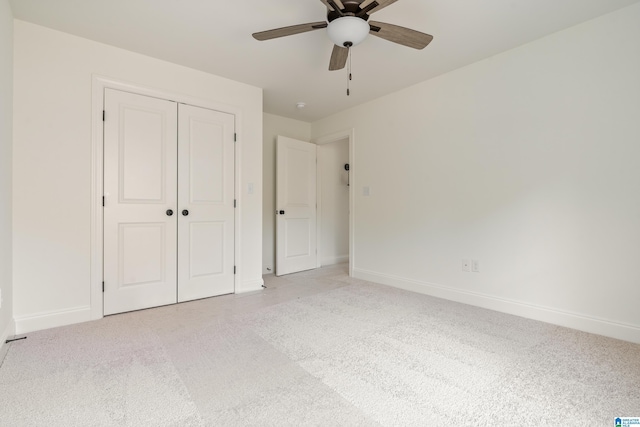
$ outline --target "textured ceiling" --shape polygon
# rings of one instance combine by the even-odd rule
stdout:
[[[310,122],[507,50],[552,33],[640,1],[630,0],[401,0],[374,14],[374,20],[396,24],[432,34],[435,40],[424,50],[418,51],[371,36],[352,50],[352,69],[351,96],[346,97],[347,71],[327,71],[332,46],[323,30],[260,42],[251,37],[251,33],[279,27],[324,20],[327,10],[320,0],[248,0],[228,2],[210,0],[10,0],[16,18],[260,87],[264,89],[264,108],[266,112]],[[308,106],[300,110],[295,107],[300,100]]]

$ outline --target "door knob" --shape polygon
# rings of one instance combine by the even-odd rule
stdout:
[[[280,215],[284,215],[285,213],[285,211],[284,210],[280,210],[279,213]]]
[[[182,212],[183,217],[184,216],[188,216],[189,215],[189,211],[186,209],[185,208]]]
[[[172,216],[173,214],[173,210],[169,209],[166,211],[166,215],[168,216]]]

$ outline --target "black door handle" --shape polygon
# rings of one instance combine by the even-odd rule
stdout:
[[[172,216],[173,214],[173,210],[169,209],[166,211],[166,215],[168,216]]]
[[[182,215],[184,216],[188,216],[189,215],[189,211],[185,209],[182,211]]]
[[[285,213],[285,211],[284,210],[280,210],[279,213],[280,215],[284,215]]]

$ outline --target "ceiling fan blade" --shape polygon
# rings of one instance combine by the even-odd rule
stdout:
[[[327,0],[320,0],[327,8],[330,11],[334,11],[334,9],[329,3]]]
[[[349,52],[349,48],[345,47],[341,47],[334,44],[333,50],[330,61],[329,68],[330,71],[339,70],[344,68],[346,64],[348,57]]]
[[[344,11],[345,7],[341,0],[320,0],[328,7],[330,12],[335,12],[339,17],[345,16]]]
[[[423,49],[432,41],[433,36],[411,29],[391,24],[373,21],[369,21],[370,27],[370,34],[399,44],[417,49]]]
[[[251,35],[257,40],[263,41],[281,37],[293,35],[325,28],[329,25],[324,21],[320,21],[318,22],[302,24],[274,29],[255,33]]]
[[[396,2],[398,0],[364,0],[360,5],[360,9],[366,9],[368,8],[367,14],[371,15],[371,14],[380,10]],[[374,3],[378,4],[372,7],[367,8]]]

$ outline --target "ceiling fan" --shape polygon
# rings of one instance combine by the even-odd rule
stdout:
[[[411,29],[391,24],[369,20],[370,15],[396,2],[398,0],[320,0],[327,8],[327,22],[322,21],[291,26],[254,33],[253,37],[257,40],[262,41],[327,28],[328,35],[334,44],[329,66],[329,70],[339,70],[345,67],[349,54],[349,49],[363,41],[369,33],[392,42],[417,49],[423,49],[432,41],[433,36]]]

